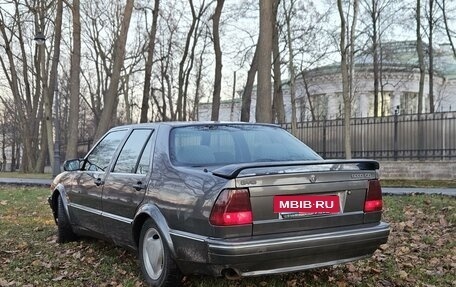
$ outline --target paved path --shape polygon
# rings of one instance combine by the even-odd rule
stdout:
[[[49,186],[51,182],[51,180],[49,179],[34,179],[16,178],[0,178],[0,184],[5,184],[24,185],[30,185]]]
[[[396,195],[411,194],[440,194],[452,196],[456,196],[456,188],[413,188],[415,187],[407,188],[383,187],[382,187],[382,190],[384,194],[392,194]]]
[[[405,194],[440,194],[452,196],[456,197],[456,188],[416,188],[412,187],[410,188],[394,187],[383,187],[382,190],[384,194],[402,195]],[[50,186],[51,181],[50,179],[33,179],[11,178],[0,178],[0,184],[28,185]]]

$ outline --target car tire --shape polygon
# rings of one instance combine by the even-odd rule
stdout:
[[[57,236],[57,243],[64,243],[73,241],[77,239],[77,236],[73,231],[67,215],[65,211],[63,201],[61,197],[62,196],[58,196],[57,201],[57,225],[58,229]]]
[[[139,248],[138,250],[141,269],[144,279],[148,286],[159,287],[178,286],[180,285],[182,276],[173,259],[171,258],[168,246],[164,241],[161,233],[152,219],[147,219],[143,225],[140,235]]]

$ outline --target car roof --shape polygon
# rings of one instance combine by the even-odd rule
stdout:
[[[111,130],[125,129],[136,128],[157,128],[162,125],[174,127],[194,126],[197,125],[255,125],[270,126],[279,127],[278,125],[265,123],[238,122],[220,121],[185,121],[187,122],[179,121],[171,121],[167,122],[154,122],[146,123],[132,124],[117,126],[112,128]]]

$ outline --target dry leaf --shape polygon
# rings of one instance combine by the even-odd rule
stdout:
[[[52,281],[60,281],[66,277],[62,275],[63,276],[59,276],[52,279]]]
[[[406,279],[408,277],[408,273],[402,270],[399,272],[399,275],[401,279]]]

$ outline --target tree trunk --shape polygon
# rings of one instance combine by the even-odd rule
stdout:
[[[273,116],[278,123],[285,123],[286,119],[284,107],[283,93],[282,86],[281,63],[280,53],[279,46],[279,35],[277,19],[279,0],[273,0],[273,15],[274,19],[273,24],[273,63],[274,83],[273,106]]]
[[[291,129],[293,134],[296,134],[297,127],[296,108],[296,103],[295,80],[295,74],[294,59],[293,40],[291,34],[291,10],[286,14],[285,18],[287,29],[288,54],[289,58],[289,63],[288,67],[290,80],[289,81],[290,90],[291,110]],[[293,6],[289,9],[293,9]],[[285,5],[283,9],[285,10]],[[293,1],[292,4],[293,5]]]
[[[372,6],[372,10],[370,11],[372,23],[372,33],[371,37],[372,43],[373,68],[374,80],[374,117],[378,117],[379,95],[379,72],[378,39],[378,33],[377,29],[378,21],[378,2],[375,0],[371,1]],[[383,112],[383,106],[382,109]]]
[[[433,90],[434,82],[434,60],[433,39],[433,35],[435,26],[434,19],[434,1],[436,0],[429,0],[429,4],[428,27],[429,31],[428,35],[428,39],[429,45],[428,49],[429,65],[428,70],[429,76],[428,74],[429,82],[429,111],[430,113],[434,113],[435,106],[434,105],[434,94]]]
[[[54,153],[50,152],[54,150],[54,143],[53,128],[54,124],[53,119],[53,104],[54,96],[58,91],[58,65],[60,57],[61,29],[62,24],[63,4],[63,0],[57,0],[57,9],[55,23],[54,42],[53,46],[54,50],[53,55],[50,73],[49,80],[48,90],[44,100],[45,106],[46,125],[48,144],[49,156],[53,172],[56,169],[55,164],[60,164],[55,162]],[[56,106],[60,103],[56,102]]]
[[[129,74],[125,76],[125,77],[122,81],[121,87],[122,93],[124,97],[125,111],[125,119],[126,123],[130,124],[133,122],[132,115],[132,109],[130,101],[129,92],[130,89],[129,84],[130,83],[129,76],[131,74]]]
[[[214,13],[212,18],[213,22],[213,39],[215,55],[215,72],[214,87],[212,103],[212,108],[211,121],[218,121],[219,117],[220,101],[221,86],[222,74],[222,53],[220,45],[220,39],[219,30],[220,18],[222,10],[224,4],[224,0],[217,0],[217,5]]]
[[[141,109],[140,123],[148,122],[149,98],[149,95],[152,93],[150,88],[151,84],[151,80],[153,60],[153,56],[155,48],[155,42],[156,36],[159,7],[159,0],[155,0],[155,3],[153,13],[153,18],[152,22],[151,31],[149,35],[149,40],[147,52],[147,57],[145,65],[145,76],[143,94]]]
[[[116,40],[115,45],[113,68],[112,71],[111,78],[107,92],[105,95],[104,106],[99,123],[93,140],[98,140],[110,127],[118,96],[118,89],[120,78],[120,73],[123,66],[126,47],[126,42],[133,8],[134,0],[127,0],[125,8],[120,32]]]
[[[355,45],[355,36],[357,20],[359,5],[359,0],[354,0],[353,5],[353,14],[351,26],[350,30],[349,49],[349,57],[350,55],[349,64],[349,97],[346,101],[344,100],[345,136],[346,156],[347,160],[352,158],[351,141],[351,136],[350,121],[351,117],[352,105],[355,90],[354,85],[355,71],[354,67]]]
[[[310,93],[309,88],[306,77],[306,75],[305,71],[302,71],[301,73],[304,85],[304,86],[306,93],[309,105],[309,109],[311,114],[311,117],[312,121],[316,121],[316,118],[314,109],[313,104]]]
[[[272,117],[271,72],[271,66],[272,62],[271,59],[273,35],[273,9],[272,1],[267,1],[259,0],[260,14],[260,28],[258,48],[259,49],[258,56],[258,84],[257,93],[256,116],[256,122],[265,123],[272,123]]]
[[[179,64],[178,87],[178,95],[177,102],[176,106],[177,120],[181,121],[184,120],[183,115],[184,96],[185,75],[186,73],[185,68],[185,64],[187,60],[188,55],[190,46],[190,42],[196,25],[197,17],[193,2],[193,0],[189,0],[191,10],[192,18],[192,22],[189,30],[187,34],[186,41],[183,51],[183,55],[181,60]]]
[[[424,84],[425,76],[425,72],[424,53],[422,40],[421,33],[421,1],[417,0],[416,13],[416,24],[417,50],[419,66],[420,74],[419,84],[418,105],[418,114],[421,114],[423,109]]]
[[[234,71],[233,76],[233,84],[232,95],[230,111],[230,121],[233,121],[234,111],[235,100],[236,90],[236,79],[237,81],[236,75],[236,71]]]
[[[341,54],[341,66],[342,82],[343,90],[344,112],[344,138],[345,154],[347,159],[351,159],[351,135],[350,128],[351,106],[349,86],[349,68],[348,59],[349,49],[349,45],[346,45],[346,21],[345,16],[343,11],[342,0],[337,0],[337,2],[341,24],[340,27],[340,46],[339,46]]]
[[[68,125],[68,138],[66,154],[66,158],[69,159],[76,158],[78,155],[77,148],[78,150],[78,139],[79,131],[78,127],[79,119],[79,109],[80,77],[81,53],[81,37],[80,4],[80,0],[73,0],[72,12],[73,14],[73,52],[71,55],[70,82],[70,101]]]
[[[259,51],[258,47],[259,43],[257,43],[250,67],[249,71],[248,71],[246,84],[243,90],[242,98],[241,113],[241,121],[244,122],[249,122],[250,120],[251,98],[252,91],[253,89],[253,85],[255,80],[255,76],[257,72],[258,68],[258,51]]]
[[[207,48],[206,41],[207,38],[203,38],[205,39],[202,51],[201,52],[197,63],[198,67],[196,79],[195,94],[195,98],[193,110],[194,112],[193,120],[199,120],[199,105],[201,94],[201,86],[202,78],[203,64],[205,52],[206,46]]]

